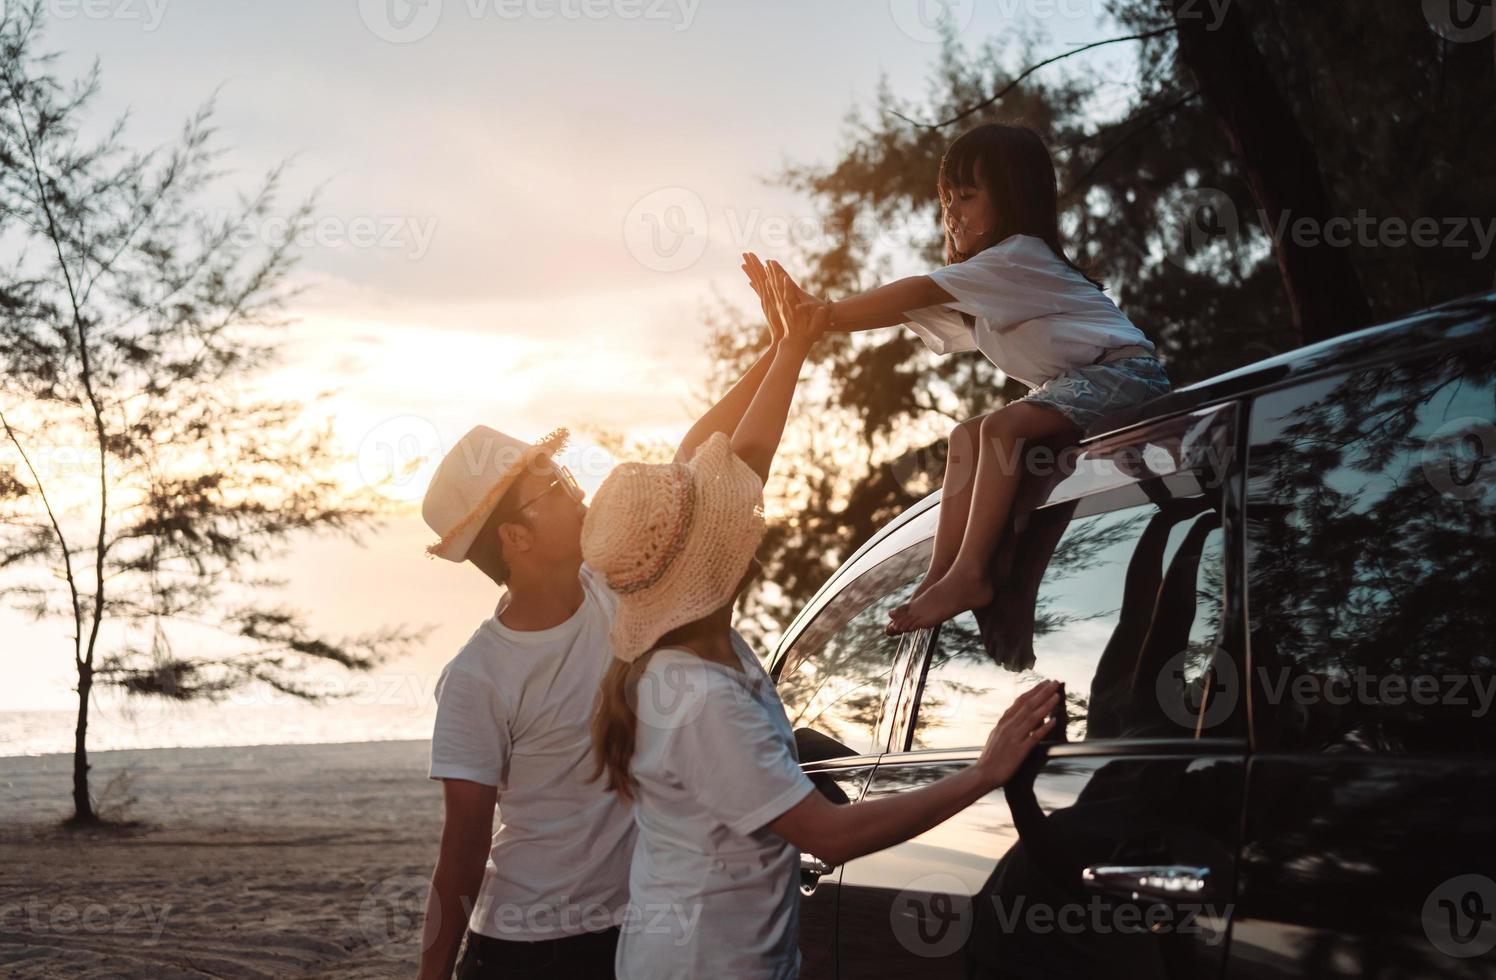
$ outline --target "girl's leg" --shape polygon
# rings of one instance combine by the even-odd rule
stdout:
[[[1018,401],[983,418],[980,429],[981,438],[966,527],[955,561],[940,581],[891,614],[888,632],[899,633],[931,627],[967,610],[982,607],[991,601],[993,591],[987,568],[1009,513],[1022,472],[1023,455],[1029,440],[1062,434],[1078,439],[1081,431],[1057,410],[1046,406]]]
[[[911,602],[943,577],[955,562],[967,524],[977,459],[981,424],[985,416],[979,416],[955,426],[948,440],[947,457],[939,515],[931,559],[926,575],[911,597]]]

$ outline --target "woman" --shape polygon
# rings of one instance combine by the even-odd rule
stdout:
[[[630,871],[630,908],[617,951],[616,972],[622,978],[789,978],[798,975],[798,865],[801,848],[835,865],[916,837],[1002,785],[1053,724],[1058,689],[1048,682],[1024,694],[1009,708],[975,764],[922,789],[871,802],[838,807],[819,794],[797,764],[793,734],[771,681],[731,623],[734,601],[749,578],[763,530],[762,489],[778,446],[803,360],[827,324],[824,311],[788,314],[784,293],[775,293],[775,306],[788,327],[764,379],[733,435],[714,433],[687,463],[620,465],[599,490],[583,527],[583,556],[620,597],[611,639],[615,660],[602,683],[593,731],[599,773],[619,795],[632,800],[638,833]],[[761,266],[753,273],[768,291]]]

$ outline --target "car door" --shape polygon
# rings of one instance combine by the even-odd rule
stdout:
[[[847,804],[859,801],[876,762],[886,749],[894,723],[890,706],[905,681],[915,638],[900,639],[887,637],[882,629],[892,608],[907,599],[930,560],[928,536],[906,547],[907,532],[855,563],[804,626],[793,631],[774,663],[777,688],[795,734],[801,767],[832,803]],[[841,868],[829,866],[811,852],[801,854],[800,909],[801,977],[811,980],[836,976],[836,914]]]
[[[1067,719],[1061,742],[1042,747],[1011,784],[929,831],[899,846],[849,862],[842,871],[838,918],[840,976],[845,980],[888,977],[1201,978],[1220,974],[1229,922],[1246,752],[1239,677],[1241,611],[1234,595],[1240,527],[1234,405],[1184,415],[1089,444],[1041,508],[1020,516],[993,565],[999,598],[988,609],[960,615],[932,632],[909,685],[902,736],[876,766],[865,801],[907,792],[970,764],[997,718],[1017,694],[1046,677],[1065,682]]]
[[[1230,952],[1230,978],[1496,977],[1496,724],[1491,704],[1496,685],[1496,346],[1488,339],[1389,363],[1368,364],[1258,396],[1251,409],[1247,507],[1252,709],[1255,748],[1249,771],[1238,906]]]

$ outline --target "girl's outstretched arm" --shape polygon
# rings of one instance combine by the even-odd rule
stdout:
[[[688,461],[700,445],[716,432],[726,433],[730,437],[737,428],[769,370],[785,331],[777,304],[773,303],[767,284],[767,272],[756,257],[745,253],[743,268],[760,297],[770,334],[770,342],[752,366],[717,403],[712,406],[688,431],[678,448],[675,458],[676,463]]]
[[[803,364],[812,346],[825,330],[829,314],[823,309],[802,309],[785,316],[783,312],[789,305],[786,297],[771,288],[785,323],[786,333],[778,346],[767,374],[732,437],[731,445],[735,454],[752,468],[762,481],[766,483],[773,459],[777,452]]]
[[[830,304],[802,289],[777,262],[770,262],[770,274],[780,292],[798,300],[795,305],[824,306],[830,312],[828,331],[846,333],[899,325],[906,322],[910,311],[932,306],[955,302],[955,298],[927,276],[907,277]]]
[[[830,314],[830,330],[834,332],[852,332],[884,326],[898,325],[907,322],[909,311],[955,302],[955,298],[927,276],[915,276],[899,280],[829,304]]]

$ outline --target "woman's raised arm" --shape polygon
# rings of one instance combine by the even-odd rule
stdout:
[[[767,283],[768,275],[759,259],[750,253],[744,253],[743,268],[760,299],[770,334],[769,343],[752,366],[717,403],[712,406],[689,430],[678,447],[674,461],[686,462],[693,456],[697,448],[713,434],[719,431],[731,436],[738,426],[768,372],[785,331],[777,304],[773,304]]]
[[[765,484],[782,438],[784,428],[803,364],[816,340],[824,333],[829,318],[826,309],[794,308],[782,291],[774,283],[771,275],[769,288],[786,327],[786,334],[779,344],[767,373],[732,437],[732,448],[735,454],[749,465]]]

